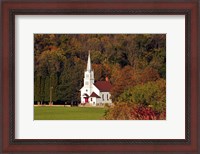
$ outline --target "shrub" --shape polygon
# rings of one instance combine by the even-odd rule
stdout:
[[[164,79],[160,79],[160,80],[149,82],[145,84],[141,84],[130,88],[126,90],[119,96],[118,100],[121,102],[125,102],[131,104],[135,104],[141,106],[150,107],[154,110],[158,112],[164,112],[166,109],[166,83]]]
[[[165,112],[161,113],[158,112],[154,110],[150,107],[140,106],[138,106],[134,108],[131,113],[132,119],[137,120],[162,120],[166,118],[165,116]]]
[[[122,103],[118,103],[113,106],[107,108],[105,115],[105,119],[108,120],[128,120],[132,118],[131,116],[133,116],[129,113],[131,113],[132,107],[131,108],[130,104],[125,103],[121,102]]]
[[[105,116],[104,116],[106,120],[161,120],[166,119],[166,115],[165,112],[163,112],[161,113],[154,110],[152,109],[154,108],[144,106],[142,105],[129,104],[125,102],[119,102],[114,105],[116,106],[110,107],[106,110]]]

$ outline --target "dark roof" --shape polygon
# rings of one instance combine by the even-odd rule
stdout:
[[[89,97],[89,95],[85,93],[84,92],[83,96]]]
[[[108,81],[97,81],[94,85],[102,92],[110,92],[110,91],[112,87],[111,83]]]
[[[95,93],[96,92],[91,92],[93,93],[89,96],[91,97],[102,98]]]

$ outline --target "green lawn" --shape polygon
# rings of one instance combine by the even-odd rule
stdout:
[[[55,106],[35,106],[34,109],[34,120],[102,120],[105,112],[105,108],[91,107],[73,107]]]

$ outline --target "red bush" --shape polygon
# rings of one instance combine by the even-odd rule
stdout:
[[[162,113],[157,112],[150,107],[140,106],[142,105],[135,105],[124,103],[117,103],[114,107],[110,107],[105,114],[105,119],[110,120],[165,120],[166,118],[166,112],[160,112]]]

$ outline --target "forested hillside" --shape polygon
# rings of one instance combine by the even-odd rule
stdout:
[[[34,102],[49,102],[50,87],[53,87],[52,94],[53,101],[57,102],[61,101],[65,102],[69,102],[73,100],[80,100],[80,89],[83,85],[83,77],[86,66],[88,52],[90,49],[92,65],[96,81],[105,80],[106,75],[108,77],[113,86],[111,94],[113,102],[116,104],[115,108],[119,107],[118,103],[125,103],[128,109],[133,104],[142,108],[146,107],[150,110],[156,111],[156,113],[164,113],[166,108],[166,87],[165,83],[166,73],[166,35],[156,34],[135,35],[131,34],[83,34],[79,35],[71,34],[34,34]],[[106,114],[107,119],[116,119],[119,117],[115,117],[115,112],[110,109]],[[128,117],[122,117],[126,119]],[[134,115],[131,110],[132,115]]]

